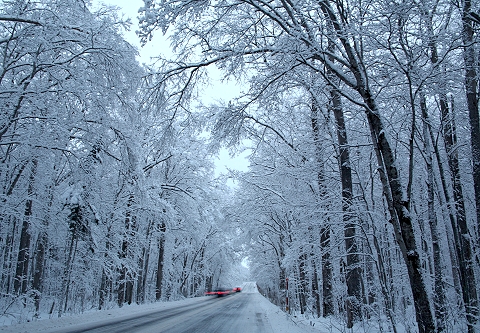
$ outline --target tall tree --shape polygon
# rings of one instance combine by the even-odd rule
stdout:
[[[355,101],[351,94],[345,91],[344,95],[358,103],[363,105],[379,164],[383,166],[385,175],[382,179],[386,199],[391,207],[390,220],[394,228],[397,242],[407,269],[415,306],[419,332],[433,332],[435,329],[426,282],[422,273],[420,253],[415,236],[410,204],[404,195],[405,187],[400,177],[396,155],[390,142],[378,102],[370,85],[371,74],[366,70],[369,66],[363,47],[363,38],[356,35],[354,25],[362,26],[362,21],[356,20],[354,10],[341,1],[323,1],[313,5],[314,12],[309,4],[293,2],[282,2],[274,6],[261,2],[247,0],[239,2],[224,1],[221,6],[205,3],[193,3],[181,1],[160,3],[148,2],[142,10],[145,14],[141,22],[144,41],[148,39],[156,28],[166,29],[170,26],[175,26],[179,33],[177,37],[178,44],[191,39],[184,36],[188,34],[197,34],[202,55],[200,61],[185,65],[191,54],[183,53],[179,64],[164,73],[166,79],[175,74],[182,74],[183,80],[182,91],[186,91],[204,67],[214,63],[224,66],[228,63],[233,74],[248,62],[255,68],[261,67],[261,61],[274,63],[276,72],[271,81],[264,81],[264,88],[292,69],[302,66],[316,70],[328,82],[335,85],[325,73],[325,67],[347,87],[355,91],[361,101]],[[341,55],[334,57],[340,65],[333,64],[330,60],[331,53],[325,46],[324,40],[333,40]],[[259,35],[258,25],[250,22],[261,22],[270,35]],[[334,33],[325,30],[324,25],[332,25]],[[257,89],[251,93],[253,101],[258,96]],[[197,20],[193,21],[188,18],[195,13]],[[190,22],[194,22],[195,28],[188,27]],[[250,37],[238,40],[239,35]],[[310,16],[315,12],[315,20]],[[360,11],[365,9],[359,4]],[[221,34],[223,38],[215,40]],[[253,13],[250,17],[245,13]]]
[[[472,0],[463,0],[461,3],[463,29],[462,32],[462,38],[464,46],[464,50],[463,55],[465,67],[465,89],[470,125],[471,146],[472,158],[473,178],[475,194],[475,198],[477,217],[477,225],[480,225],[480,122],[478,96],[478,53],[476,50],[475,30],[473,25],[479,24],[478,15],[474,12],[475,8],[472,8]],[[473,299],[465,306],[476,308],[478,304]],[[469,321],[474,320],[470,317]]]

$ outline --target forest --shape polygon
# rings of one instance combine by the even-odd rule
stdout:
[[[248,259],[250,277],[266,297],[284,311],[307,318],[334,318],[349,333],[353,327],[375,326],[379,332],[480,332],[478,301],[480,289],[480,122],[479,111],[480,49],[480,2],[467,0],[145,0],[139,11],[138,37],[143,46],[155,41],[154,35],[168,35],[174,57],[157,57],[150,65],[137,62],[138,50],[122,37],[131,24],[113,7],[92,8],[90,0],[4,0],[0,7],[0,314],[17,322],[143,303],[201,296],[206,290],[246,278],[241,262]],[[220,71],[222,83],[234,82],[243,88],[234,99],[202,103],[203,89],[211,83],[211,68]],[[217,178],[213,161],[221,148],[233,154],[248,151],[249,170]],[[234,177],[236,186],[226,186],[225,177]]]

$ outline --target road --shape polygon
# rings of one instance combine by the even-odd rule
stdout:
[[[78,333],[82,332],[99,333],[129,332],[142,333],[160,333],[164,332],[173,333],[193,332],[242,333],[246,332],[253,333],[306,332],[311,330],[302,328],[288,320],[282,312],[257,292],[255,283],[246,283],[242,292],[223,297],[201,297],[178,302],[160,304],[155,308],[151,308],[146,311],[116,313],[109,317],[110,313],[100,312],[97,318],[91,316],[87,318],[62,318],[58,320],[46,320],[8,327],[0,327],[0,332],[13,332]]]
[[[132,332],[142,333],[161,332],[178,333],[185,332],[214,332],[237,333],[243,332],[274,333],[268,321],[264,322],[265,314],[256,311],[256,299],[261,295],[252,293],[240,293],[233,295],[219,298],[215,297],[210,297],[199,302],[182,307],[178,307],[153,313],[146,315],[142,315],[113,323],[99,324],[92,324],[91,327],[82,327],[78,330],[61,330],[64,332],[76,333],[85,332],[97,333]]]

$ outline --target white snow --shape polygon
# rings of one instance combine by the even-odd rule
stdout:
[[[118,318],[126,319],[142,314],[146,315],[160,311],[180,307],[205,301],[205,297],[199,297],[170,302],[161,302],[149,304],[137,305],[127,305],[121,308],[99,311],[93,311],[79,315],[66,316],[61,318],[48,319],[48,314],[44,320],[41,319],[28,323],[5,326],[0,326],[0,333],[8,332],[17,333],[27,333],[31,332],[40,333],[44,333],[65,332],[67,327],[70,330],[85,330],[94,323],[98,324],[112,322],[116,322]],[[262,309],[265,317],[268,321],[275,333],[341,333],[345,332],[354,333],[375,333],[380,332],[377,323],[371,322],[367,322],[356,325],[352,330],[348,330],[342,322],[333,318],[321,318],[317,319],[287,314],[278,307],[259,295],[258,301],[255,305],[257,309]],[[255,282],[245,282],[242,287],[242,293],[258,293],[257,287]],[[404,327],[397,327],[397,332],[401,333],[405,332]],[[389,332],[384,328],[383,332]]]
[[[147,314],[159,311],[165,309],[169,309],[184,305],[195,303],[203,300],[203,296],[198,298],[191,298],[179,301],[154,303],[138,305],[136,304],[126,305],[121,308],[117,308],[109,310],[97,311],[93,310],[84,314],[51,319],[39,320],[27,323],[7,326],[0,326],[0,332],[24,333],[33,332],[60,332],[66,328],[74,328],[80,330],[88,324],[114,322],[118,318],[126,319],[130,317],[134,317],[140,313]]]
[[[5,326],[0,326],[0,332],[25,333],[33,332],[37,333],[46,332],[63,332],[66,328],[70,329],[81,330],[86,328],[93,323],[100,323],[115,322],[117,318],[126,319],[130,317],[134,317],[140,313],[147,315],[161,310],[169,309],[205,301],[204,297],[192,298],[179,301],[168,302],[139,305],[127,305],[121,308],[101,311],[93,311],[79,315],[67,316],[61,318],[38,320],[28,323]],[[318,333],[319,331],[305,325],[299,321],[295,322],[292,318],[278,308],[263,297],[258,297],[259,301],[256,305],[264,310],[265,315],[271,325],[274,332],[283,333],[304,333],[313,332]],[[246,282],[242,288],[242,292],[247,293],[258,293],[255,282]]]

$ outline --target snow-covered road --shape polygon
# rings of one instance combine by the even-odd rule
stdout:
[[[243,285],[243,292],[220,298],[212,297],[203,297],[168,303],[159,303],[145,307],[127,307],[115,310],[92,313],[80,316],[50,320],[46,320],[0,328],[0,332],[50,332],[93,332],[136,332],[140,333],[165,332],[173,333],[188,332],[210,332],[233,333],[255,332],[264,333],[279,333],[320,332],[308,326],[292,322],[286,315],[257,292],[255,283],[251,282]]]

